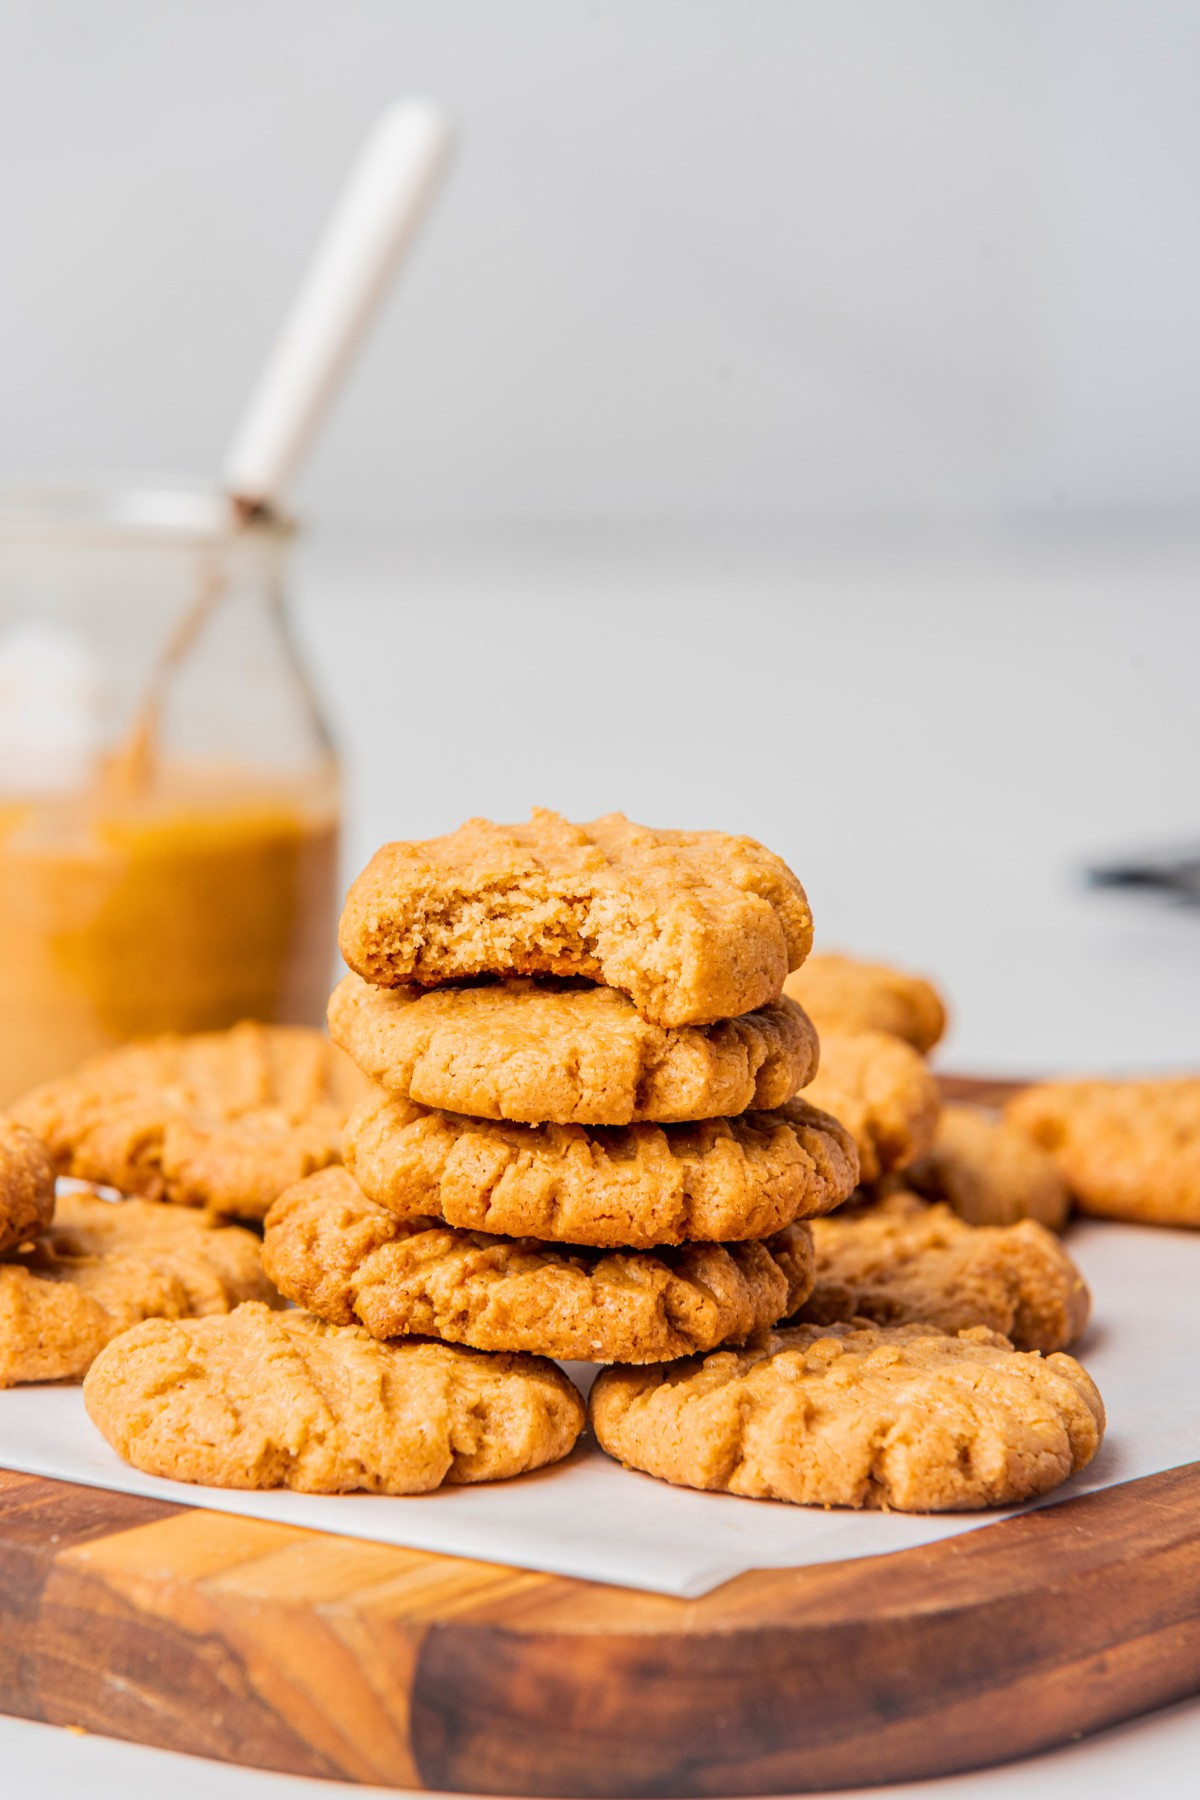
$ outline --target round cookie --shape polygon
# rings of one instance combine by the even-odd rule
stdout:
[[[688,1245],[651,1252],[602,1252],[462,1231],[425,1219],[403,1220],[364,1194],[344,1169],[328,1169],[298,1184],[276,1201],[266,1221],[263,1255],[265,1271],[283,1294],[333,1324],[360,1323],[379,1339],[419,1334],[487,1350],[532,1352],[568,1359],[634,1363],[669,1359],[743,1340],[799,1307],[813,1283],[812,1239],[806,1225],[791,1226],[762,1243]]]
[[[1046,1492],[1086,1465],[1098,1449],[1104,1429],[1104,1406],[1086,1371],[1070,1356],[1021,1353],[982,1327],[950,1337],[927,1326],[793,1325],[763,1334],[744,1348],[642,1369],[612,1368],[601,1373],[592,1390],[589,1418],[603,1448],[626,1465],[677,1485],[825,1507],[885,1508],[907,1512],[959,1511],[1008,1504]]]
[[[73,1075],[34,1090],[15,1105],[12,1112],[46,1142],[60,1173],[149,1198],[202,1206],[225,1215],[260,1220],[277,1194],[305,1175],[338,1160],[338,1133],[353,1105],[370,1091],[370,1084],[322,1033],[307,1027],[268,1026],[246,1021],[228,1031],[148,1039],[91,1060]]]
[[[1122,1221],[1200,1228],[1200,1075],[1171,1078],[1050,1082],[1019,1093],[1004,1109],[1007,1123],[1052,1155],[1081,1211]]]
[[[47,1150],[40,1140],[15,1120],[0,1115],[0,1253],[36,1237],[49,1223],[53,1215],[55,1199],[55,1177],[53,1163]]]
[[[433,985],[483,974],[582,976],[625,991],[645,1018],[664,1027],[704,1024],[744,1014],[778,998],[787,972],[799,966],[811,947],[813,923],[803,888],[783,861],[754,840],[711,831],[658,830],[634,824],[618,812],[579,826],[550,811],[535,808],[528,823],[508,826],[474,818],[443,838],[383,845],[350,889],[340,924],[340,946],[348,966],[377,986]]]
[[[582,1398],[564,1374],[546,1358],[484,1354],[451,1345],[414,1341],[382,1343],[357,1326],[333,1327],[300,1312],[277,1312],[252,1302],[221,1318],[146,1322],[116,1339],[98,1356],[83,1385],[91,1421],[120,1455],[146,1474],[238,1490],[285,1487],[315,1493],[418,1494],[441,1486],[506,1478],[558,1461],[571,1450],[586,1420]]]
[[[806,1091],[808,1101],[839,1119],[857,1143],[862,1182],[874,1182],[887,1173],[906,1167],[932,1145],[941,1104],[936,1080],[922,1057],[908,1044],[887,1032],[821,1032],[820,1069]]]
[[[831,1210],[854,1190],[858,1160],[849,1134],[840,1124],[798,1098],[771,1112],[678,1125],[637,1124],[619,1128],[517,1124],[471,1119],[381,1094],[355,1109],[342,1136],[345,1163],[364,1192],[402,1217],[429,1216],[468,1230],[605,1248],[645,1249],[692,1240],[722,1242],[767,1237],[798,1220]]]
[[[628,997],[613,988],[512,978],[487,986],[383,989],[349,973],[332,993],[328,1013],[331,1036],[364,1072],[389,1091],[426,1105],[483,1118],[520,1122],[622,1125],[637,1121],[682,1122],[771,1109],[787,1102],[817,1071],[817,1035],[801,1008],[782,998],[753,1013],[704,1027],[663,1028],[643,1020]]]
[[[103,1346],[129,1327],[149,1318],[176,1318],[226,1313],[244,1300],[276,1301],[262,1268],[260,1243],[253,1233],[236,1226],[218,1226],[210,1217],[142,1201],[110,1202],[90,1194],[69,1193],[59,1198],[53,1224],[27,1249],[0,1262],[0,1388],[24,1382],[81,1379]]]
[[[1080,1273],[1055,1236],[1030,1219],[1005,1227],[973,1227],[942,1205],[906,1204],[899,1194],[878,1206],[815,1221],[812,1227],[816,1256],[816,1282],[797,1318],[817,1325],[860,1318],[882,1325],[924,1324],[951,1333],[981,1325],[1005,1336],[1020,1350],[1063,1350],[1082,1333],[1090,1313],[1090,1295]]]
[[[823,1041],[826,1032],[886,1031],[905,1041],[925,1055],[939,1042],[946,1028],[946,1010],[938,991],[926,980],[885,965],[866,962],[838,954],[819,954],[808,957],[802,968],[788,976],[784,991],[802,1005],[812,1018]]]
[[[974,1107],[954,1104],[942,1108],[931,1148],[904,1171],[905,1182],[925,1199],[944,1202],[968,1224],[1004,1226],[1028,1217],[1055,1231],[1063,1229],[1070,1210],[1070,1195],[1065,1181],[1051,1154],[1010,1125]]]

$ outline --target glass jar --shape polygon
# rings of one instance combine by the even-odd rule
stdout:
[[[336,915],[339,802],[337,761],[288,630],[283,603],[289,528],[278,523],[238,523],[221,497],[196,491],[61,489],[0,493],[0,1105],[97,1051],[148,1032],[218,1028],[243,1018],[319,1024],[331,983]]]

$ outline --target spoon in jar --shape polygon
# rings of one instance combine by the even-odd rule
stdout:
[[[352,168],[243,415],[224,462],[222,485],[242,514],[272,510],[278,505],[406,251],[411,247],[448,158],[450,135],[445,115],[433,101],[410,98],[391,105],[377,120]]]
[[[416,235],[449,159],[450,131],[443,109],[428,99],[410,98],[389,105],[370,131],[340,193],[237,428],[224,461],[221,483],[238,526],[275,514],[379,306]],[[190,648],[219,599],[223,584],[214,557],[203,562],[196,593],[158,658],[126,740],[106,764],[105,786],[125,792],[141,790],[150,784],[156,763],[160,716],[170,678]]]

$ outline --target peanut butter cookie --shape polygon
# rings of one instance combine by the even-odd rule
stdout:
[[[943,1205],[905,1207],[902,1195],[875,1207],[814,1222],[812,1227],[817,1259],[816,1283],[799,1317],[816,1325],[862,1317],[880,1325],[925,1324],[952,1333],[980,1324],[1007,1337],[1021,1350],[1062,1350],[1082,1333],[1090,1312],[1090,1295],[1080,1273],[1055,1236],[1030,1219],[1001,1228],[966,1225]]]
[[[645,1249],[692,1240],[722,1242],[767,1237],[794,1222],[832,1209],[854,1189],[858,1157],[844,1127],[798,1098],[774,1111],[679,1125],[636,1124],[625,1127],[535,1126],[478,1120],[382,1095],[356,1109],[342,1136],[345,1163],[366,1193],[402,1217],[429,1216],[468,1230],[605,1248]]]
[[[273,1290],[262,1269],[260,1246],[254,1234],[236,1226],[218,1226],[209,1217],[142,1201],[110,1202],[92,1195],[73,1193],[59,1198],[53,1223],[34,1241],[33,1246],[0,1262],[0,1387],[29,1382],[82,1378],[103,1346],[130,1326],[149,1318],[177,1318],[225,1313],[245,1300],[273,1300]]]
[[[940,1041],[946,1026],[946,1008],[936,989],[927,980],[884,965],[866,962],[837,954],[819,954],[809,957],[802,968],[788,977],[784,990],[807,1010],[823,1040],[826,1032],[885,1031],[903,1039],[924,1055]]]
[[[590,1416],[600,1445],[626,1465],[677,1485],[825,1507],[889,1508],[907,1512],[959,1511],[1008,1504],[1049,1491],[1090,1461],[1102,1439],[1105,1412],[1099,1395],[1083,1368],[1070,1356],[1021,1353],[982,1326],[952,1337],[923,1326],[788,1326],[763,1334],[744,1348],[647,1368],[604,1370],[592,1390]]]
[[[11,1110],[47,1143],[59,1172],[149,1198],[202,1206],[228,1216],[260,1220],[278,1193],[307,1174],[338,1160],[338,1133],[353,1105],[370,1091],[370,1084],[323,1034],[305,1027],[275,1027],[246,1022],[228,1031],[150,1039],[93,1059],[75,1074],[32,1091]]]
[[[0,1253],[37,1236],[49,1223],[54,1211],[55,1175],[50,1155],[39,1139],[14,1120],[0,1116]]]
[[[561,1358],[634,1363],[669,1359],[748,1337],[801,1305],[812,1284],[812,1243],[807,1227],[795,1224],[762,1243],[694,1244],[651,1252],[602,1252],[458,1230],[429,1219],[403,1219],[363,1194],[345,1170],[331,1168],[300,1183],[275,1201],[266,1223],[263,1266],[282,1293],[332,1324],[360,1323],[379,1339],[419,1334],[484,1350],[529,1351]]]
[[[297,1312],[277,1313],[252,1302],[219,1319],[147,1322],[120,1336],[99,1355],[84,1384],[86,1406],[95,1425],[120,1455],[146,1474],[238,1490],[286,1487],[314,1493],[366,1492],[399,1495],[426,1493],[442,1485],[501,1479],[553,1463],[568,1454],[584,1425],[585,1411],[579,1392],[553,1363],[538,1357],[483,1354],[452,1345],[414,1341],[383,1344],[358,1326],[336,1327]]]
[[[822,1032],[820,1043],[820,1068],[805,1092],[811,1103],[839,1119],[857,1143],[862,1180],[869,1183],[892,1171],[902,1169],[931,1148],[941,1103],[935,1079],[922,1057],[908,1044],[889,1033],[871,1032]]]
[[[513,1121],[621,1125],[637,1121],[680,1122],[782,1106],[814,1075],[818,1060],[817,1035],[800,1007],[782,998],[751,1014],[703,1027],[664,1028],[644,1021],[626,994],[592,984],[513,978],[488,986],[380,989],[350,973],[335,990],[329,1005],[330,1034],[363,1071],[391,1092],[425,1104],[483,1118]]]
[[[1055,1231],[1063,1229],[1070,1211],[1070,1195],[1065,1181],[1052,1155],[1011,1125],[969,1105],[946,1105],[941,1112],[931,1149],[904,1171],[904,1181],[926,1199],[944,1202],[969,1224],[1004,1226],[1028,1217]]]
[[[1137,1223],[1200,1227],[1200,1076],[1138,1080],[1083,1080],[1045,1083],[1017,1095],[1004,1110],[1007,1122],[1053,1156],[1082,1212]]]
[[[799,966],[811,947],[812,921],[803,888],[782,860],[753,840],[721,833],[650,829],[615,813],[579,826],[552,812],[536,808],[527,824],[501,825],[475,818],[440,839],[389,844],[380,849],[350,890],[341,922],[340,945],[349,967],[377,986],[432,985],[481,974],[582,976],[626,992],[647,1021],[666,1027],[705,1024],[747,1013],[778,998],[788,971]]]

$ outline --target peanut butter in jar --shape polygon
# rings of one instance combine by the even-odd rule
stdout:
[[[285,624],[281,579],[285,534],[275,527],[235,527],[216,500],[201,496],[87,494],[0,503],[0,1105],[100,1050],[150,1032],[214,1029],[245,1019],[320,1024],[331,980],[337,907],[339,801],[336,763]]]

